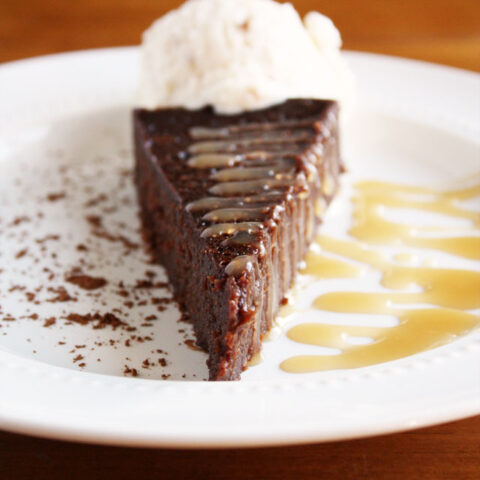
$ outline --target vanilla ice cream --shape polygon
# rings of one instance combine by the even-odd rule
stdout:
[[[343,109],[348,109],[353,99],[353,78],[340,53],[341,41],[340,34],[330,19],[316,12],[311,12],[302,20],[292,5],[278,3],[272,0],[189,0],[180,7],[159,19],[144,33],[143,40],[138,105],[149,109],[171,106],[195,109],[211,104],[219,113],[233,113],[265,107],[282,102],[289,98],[338,99]]]

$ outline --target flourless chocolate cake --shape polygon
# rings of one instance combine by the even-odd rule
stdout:
[[[166,267],[180,308],[193,324],[198,345],[208,352],[209,380],[237,380],[254,354],[259,352],[263,335],[270,329],[280,306],[327,206],[338,188],[338,177],[342,170],[338,139],[338,107],[335,102],[316,100],[290,100],[273,107],[235,115],[218,115],[210,107],[199,110],[172,109],[134,110],[134,121],[137,188],[140,202],[144,233],[155,259]]]

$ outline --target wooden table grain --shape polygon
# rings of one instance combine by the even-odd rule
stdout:
[[[118,480],[127,479],[137,480],[147,478],[162,480],[177,479],[184,480],[317,480],[321,479],[338,480],[477,480],[480,476],[480,416],[440,426],[392,435],[334,443],[261,449],[197,450],[133,449],[113,447],[105,447],[37,439],[14,434],[0,433],[0,479],[5,480],[34,479],[39,480],[92,480],[99,479]]]
[[[321,11],[332,18],[342,33],[345,48],[415,58],[480,71],[480,8],[477,0],[362,0],[293,0],[294,5],[303,14],[311,10]],[[57,0],[0,0],[0,62],[32,56],[71,50],[111,46],[138,44],[143,30],[156,18],[172,8],[181,4],[182,0],[77,0],[73,1]]]
[[[125,478],[253,479],[397,479],[457,479],[480,479],[480,416],[444,425],[381,437],[334,443],[276,448],[236,450],[198,450],[132,449],[86,445],[34,438],[0,431],[0,479],[121,479]],[[359,2],[348,0],[298,0],[293,2],[301,13],[316,9],[330,16],[341,30],[345,48],[415,58],[480,71],[480,8],[477,0],[366,0]],[[182,2],[178,0],[44,0],[0,0],[0,62],[65,51],[101,47],[137,44],[144,29],[156,18]]]

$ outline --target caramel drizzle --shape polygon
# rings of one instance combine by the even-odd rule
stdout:
[[[282,208],[279,203],[293,194],[292,187],[298,186],[300,194],[308,196],[307,181],[311,181],[314,176],[296,175],[297,155],[305,150],[306,144],[320,131],[311,120],[262,124],[248,124],[217,128],[194,127],[189,132],[194,141],[187,150],[191,157],[187,160],[188,167],[206,170],[211,168],[210,177],[215,183],[208,191],[210,196],[192,202],[185,207],[190,211],[204,213],[200,220],[208,224],[201,234],[203,238],[226,236],[221,242],[222,246],[247,246],[255,248],[255,253],[235,257],[226,265],[225,272],[230,278],[245,275],[252,277],[250,284],[254,290],[252,296],[247,294],[243,308],[254,312],[255,320],[252,324],[254,331],[253,335],[259,340],[262,315],[271,318],[279,303],[280,286],[285,289],[289,271],[285,276],[284,284],[280,285],[277,268],[278,248],[272,248],[278,241],[278,231],[272,228],[272,238],[262,234],[267,225],[273,225]],[[305,167],[315,170],[308,162],[317,162],[323,151],[313,149]],[[265,285],[260,268],[267,269],[270,281]],[[261,268],[258,260],[259,256],[265,259]],[[288,252],[288,245],[283,246]]]
[[[263,223],[259,222],[240,222],[238,223],[221,223],[213,225],[204,229],[201,234],[201,237],[204,238],[214,237],[224,235],[231,235],[236,233],[245,231],[249,233],[262,231],[264,227]]]
[[[221,208],[252,206],[268,206],[273,202],[283,199],[284,193],[280,191],[269,191],[264,194],[242,197],[205,197],[187,204],[186,209],[191,212],[202,211],[206,211]]]
[[[248,123],[237,125],[233,125],[225,127],[214,128],[204,127],[192,127],[190,130],[190,135],[193,139],[197,140],[215,138],[227,138],[234,134],[255,131],[269,132],[270,131],[290,129],[305,129],[312,128],[312,124],[317,129],[316,118],[306,118],[308,119],[263,123]]]
[[[321,235],[316,241],[322,252],[310,251],[307,257],[304,273],[320,278],[344,278],[361,276],[367,267],[381,273],[380,283],[386,290],[381,292],[341,291],[328,292],[316,298],[313,307],[324,312],[395,316],[399,324],[389,327],[374,327],[320,323],[299,324],[286,333],[290,339],[301,343],[339,349],[341,353],[334,355],[305,355],[289,358],[280,365],[283,370],[293,373],[311,372],[334,369],[358,368],[394,360],[446,344],[480,326],[480,316],[467,311],[480,308],[480,272],[476,270],[463,270],[408,265],[417,258],[406,252],[398,252],[391,262],[379,251],[364,244],[379,245],[406,245],[437,250],[474,260],[480,258],[479,213],[461,206],[459,202],[480,196],[480,185],[448,191],[436,191],[432,189],[369,181],[357,183],[354,201],[353,227],[348,231],[356,240],[342,240]],[[452,232],[458,233],[458,229],[442,226],[422,226],[414,227],[387,220],[384,207],[407,208],[443,214],[449,217],[466,220],[471,224],[462,229],[471,233],[468,237],[451,236]],[[360,337],[374,339],[366,344],[353,344],[351,340]],[[415,306],[423,304],[429,307],[420,308]]]
[[[230,168],[218,171],[212,174],[210,178],[221,182],[225,182],[237,180],[238,181],[267,178],[276,178],[289,177],[291,178],[295,164],[295,159],[279,159],[274,165],[262,167],[246,167]]]
[[[208,223],[200,235],[204,238],[227,236],[221,242],[221,246],[249,246],[256,250],[251,254],[237,256],[226,265],[225,272],[230,278],[248,274],[253,280],[249,284],[254,291],[246,296],[243,308],[254,312],[255,320],[252,324],[254,331],[253,335],[259,340],[263,314],[270,319],[279,303],[280,288],[286,290],[290,267],[289,262],[284,263],[286,272],[281,286],[277,266],[279,248],[273,248],[278,242],[278,229],[271,229],[271,237],[263,234],[264,229],[273,224],[282,210],[281,201],[292,195],[309,196],[308,181],[313,181],[316,170],[313,166],[323,153],[322,149],[311,149],[305,165],[308,174],[296,174],[297,155],[303,151],[314,135],[319,135],[320,129],[310,119],[301,121],[261,124],[248,124],[210,129],[196,126],[190,130],[190,136],[195,140],[188,150],[190,157],[187,163],[192,168],[211,170],[210,177],[215,183],[208,191],[209,196],[187,204],[188,211],[204,213],[200,221]],[[261,268],[268,272],[269,282],[265,284]],[[314,223],[314,213],[312,208],[307,226]],[[265,259],[261,267],[258,261],[259,257]],[[298,193],[292,192],[292,187],[298,187]],[[299,225],[299,231],[305,231],[304,225]],[[308,238],[312,229],[306,228]],[[330,132],[321,132],[325,137]],[[286,252],[289,245],[283,245]]]
[[[215,185],[209,189],[209,193],[215,195],[228,197],[229,196],[234,196],[244,194],[246,195],[251,194],[259,194],[266,191],[280,189],[287,189],[294,185],[294,181],[290,179],[274,179],[266,177],[268,178],[245,181],[236,181],[226,182]]]
[[[285,149],[284,145],[293,144],[297,145],[301,142],[306,142],[310,140],[312,135],[312,133],[295,136],[279,137],[281,136],[266,138],[253,138],[247,139],[239,138],[226,141],[222,140],[209,141],[193,143],[188,149],[189,153],[193,154],[208,153],[240,152],[248,149],[257,148],[260,146],[267,146],[270,151],[284,151]],[[293,151],[298,153],[297,148]]]
[[[250,271],[253,269],[255,258],[250,255],[239,255],[229,263],[224,271],[230,276],[236,276],[242,273],[246,270],[246,271]]]
[[[271,211],[272,203],[280,201],[293,186],[302,186],[308,191],[306,176],[295,175],[296,155],[302,150],[304,142],[312,140],[312,120],[281,122],[266,124],[247,124],[216,128],[192,127],[189,132],[194,141],[187,150],[191,155],[187,163],[191,168],[213,169],[210,178],[216,182],[208,191],[211,196],[187,204],[187,210],[194,212],[205,212],[201,219],[211,224],[202,230],[201,237],[206,238],[228,235],[232,237],[223,241],[222,245],[246,245],[253,240],[260,253],[265,252],[265,246],[258,235],[264,229],[263,222]],[[240,269],[227,266],[226,272],[240,273]],[[250,255],[247,261],[256,262],[255,255]],[[318,159],[314,154],[312,160]]]
[[[349,233],[359,240],[374,244],[401,245],[439,250],[474,260],[480,260],[480,237],[476,235],[454,236],[432,236],[432,234],[447,233],[452,228],[446,227],[409,226],[387,220],[382,212],[387,208],[408,208],[425,212],[440,213],[447,216],[468,221],[471,226],[462,230],[468,233],[472,233],[480,227],[480,213],[458,206],[459,201],[470,199],[480,195],[480,185],[448,191],[436,191],[430,188],[399,185],[372,181],[357,183],[354,201],[354,224]]]
[[[261,165],[273,161],[281,159],[290,159],[294,163],[295,157],[301,151],[298,149],[283,149],[275,153],[259,150],[255,150],[246,152],[230,153],[203,153],[194,155],[188,160],[187,165],[194,168],[205,169],[232,167],[240,163],[251,165]]]
[[[269,208],[255,207],[242,208],[226,208],[213,210],[202,216],[203,220],[215,223],[223,222],[246,221],[261,221],[265,218]]]

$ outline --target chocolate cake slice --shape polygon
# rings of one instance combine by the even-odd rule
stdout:
[[[155,259],[166,267],[177,300],[184,314],[192,321],[198,345],[207,351],[210,380],[237,380],[250,358],[260,350],[262,337],[269,330],[294,276],[328,204],[337,190],[341,166],[337,127],[338,108],[336,102],[315,100],[290,100],[274,107],[235,115],[218,115],[210,108],[192,111],[183,109],[134,110],[134,125],[137,186],[144,232]]]

